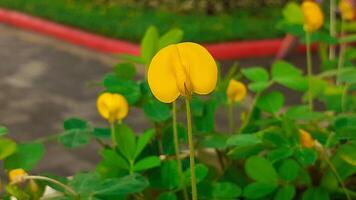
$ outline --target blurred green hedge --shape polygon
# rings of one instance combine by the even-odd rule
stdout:
[[[133,1],[140,2],[144,0],[120,0],[120,4],[118,0],[13,0],[0,0],[0,6],[17,10],[79,28],[111,37],[124,39],[136,42],[140,40],[147,28],[151,25],[158,27],[160,33],[162,33],[172,28],[180,28],[185,32],[184,41],[207,42],[216,42],[232,40],[242,40],[253,39],[274,38],[282,35],[283,33],[275,28],[276,23],[280,17],[280,8],[276,7],[253,6],[242,9],[237,8],[233,10],[215,14],[209,14],[197,12],[193,13],[172,12],[166,9],[163,4],[158,8],[148,7],[138,3],[132,4]]]

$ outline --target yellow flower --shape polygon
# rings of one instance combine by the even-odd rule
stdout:
[[[300,136],[300,141],[302,146],[306,148],[313,148],[315,144],[314,140],[310,134],[306,131],[302,129],[299,130]]]
[[[233,79],[231,79],[228,85],[226,93],[227,94],[228,102],[230,103],[235,102],[239,102],[243,100],[246,96],[247,90],[246,91],[246,86],[241,82],[237,81]]]
[[[339,8],[341,15],[344,20],[351,20],[355,17],[355,13],[354,8],[352,4],[353,3],[348,0],[341,0],[339,3]]]
[[[170,45],[162,49],[155,55],[150,64],[147,75],[149,87],[156,98],[162,102],[166,103],[170,103],[176,100],[181,95],[190,97],[192,93],[203,94],[207,94],[211,92],[215,89],[217,80],[217,66],[213,58],[205,48],[195,43],[187,42],[171,45]]]
[[[302,8],[304,19],[304,31],[309,32],[313,32],[321,28],[322,24],[323,26],[324,18],[323,13],[319,5],[319,4],[316,3],[312,1],[304,1],[302,4],[301,8]]]
[[[8,175],[9,177],[10,182],[23,182],[25,177],[28,175],[25,170],[24,170],[20,168],[18,169],[14,169],[10,171]]]
[[[97,100],[97,108],[102,117],[108,120],[111,123],[115,123],[113,122],[119,121],[126,117],[128,113],[128,104],[127,100],[123,96],[119,94],[107,93],[102,93]]]

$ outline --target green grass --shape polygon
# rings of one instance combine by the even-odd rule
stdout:
[[[154,24],[159,30],[162,33],[174,27],[184,30],[185,34],[184,41],[207,42],[216,42],[234,40],[246,40],[253,39],[274,38],[282,35],[282,32],[276,29],[275,26],[280,17],[280,12],[279,8],[262,8],[251,10],[239,10],[232,13],[216,16],[211,16],[188,14],[174,14],[164,11],[149,9],[127,7],[120,5],[104,6],[100,4],[95,4],[90,1],[79,0],[75,1],[67,0],[0,0],[0,6],[20,11],[51,20],[76,27],[110,37],[124,39],[136,42],[141,39],[147,27]]]

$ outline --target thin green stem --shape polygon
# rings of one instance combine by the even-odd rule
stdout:
[[[25,180],[41,180],[50,182],[59,186],[63,188],[71,194],[74,198],[75,199],[79,199],[79,195],[70,187],[54,179],[48,177],[40,176],[29,175],[24,177]]]
[[[189,200],[188,193],[186,188],[185,183],[183,172],[182,165],[180,157],[179,139],[178,135],[177,126],[177,114],[176,103],[175,100],[172,104],[172,111],[173,129],[174,143],[176,158],[178,166],[178,171],[181,183],[183,194],[185,200]]]
[[[348,192],[347,193],[347,189],[343,181],[337,171],[335,167],[332,162],[331,162],[326,154],[324,148],[322,153],[324,158],[324,159],[329,166],[335,177],[336,177],[340,184],[347,199],[348,200],[352,200]]]
[[[233,103],[231,102],[232,103],[228,103],[228,114],[229,130],[232,135],[234,132],[235,126],[234,128],[234,123],[233,108]]]
[[[251,119],[253,111],[259,98],[261,94],[261,92],[260,92],[256,94],[252,103],[249,111],[247,116],[242,125],[239,132],[240,133],[244,130],[249,123]]]
[[[329,30],[330,36],[335,37],[336,35],[336,2],[335,0],[330,0],[330,28]],[[336,53],[335,49],[335,45],[330,45],[329,48],[329,59],[334,61]]]
[[[348,91],[349,85],[347,84],[345,84],[343,90],[341,100],[341,104],[342,112],[345,112],[346,110],[347,93]]]
[[[114,122],[110,122],[110,126],[112,141],[112,147],[115,148],[117,146],[116,139],[115,127],[115,123]]]
[[[338,73],[336,82],[338,86],[339,84],[340,86],[340,78],[342,70],[344,66],[344,60],[347,44],[345,43],[341,43],[340,46],[340,50],[338,60],[338,67],[337,65]],[[341,21],[341,26],[340,35],[343,36],[344,34],[344,20]]]
[[[311,44],[311,38],[310,33],[306,32],[306,45],[307,63],[308,81],[308,87],[309,85],[308,94],[308,102],[310,111],[314,110],[313,109],[313,104],[312,87],[312,78],[313,74],[312,67],[312,61]]]
[[[185,99],[186,105],[187,122],[188,140],[189,145],[190,161],[191,180],[192,192],[192,200],[197,200],[197,189],[196,184],[195,165],[195,153],[193,140],[192,129],[192,125],[191,114],[190,103],[188,98]]]

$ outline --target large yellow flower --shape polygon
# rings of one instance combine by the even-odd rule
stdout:
[[[119,121],[126,117],[128,113],[128,103],[124,96],[120,95],[121,94],[107,93],[102,93],[97,100],[97,108],[102,117],[106,119],[111,123],[113,123],[117,121]]]
[[[302,146],[306,148],[313,148],[315,144],[314,140],[310,134],[306,131],[302,129],[299,130],[300,136],[300,141]]]
[[[242,101],[246,96],[247,90],[245,85],[241,82],[237,81],[233,79],[231,79],[228,85],[226,93],[227,95],[228,101],[229,103],[238,102]]]
[[[194,93],[201,94],[207,94],[211,92],[215,89],[217,80],[217,66],[213,58],[205,48],[195,43],[187,42],[171,45],[170,45],[162,49],[155,55],[150,64],[147,77],[149,86],[154,96],[163,103],[170,103],[176,100],[179,95],[190,96]]]
[[[309,32],[313,32],[319,29],[320,29],[324,22],[324,18],[323,13],[319,5],[319,4],[316,3],[312,1],[304,1],[302,4],[301,8],[302,8],[304,19],[304,31]]]
[[[339,8],[341,15],[344,20],[350,20],[354,19],[355,15],[355,10],[353,6],[352,2],[349,1],[351,0],[341,0],[339,3]]]
[[[14,169],[10,171],[8,176],[9,176],[10,183],[11,182],[22,182],[24,181],[26,176],[28,175],[25,170],[24,170],[20,168],[18,169]]]

